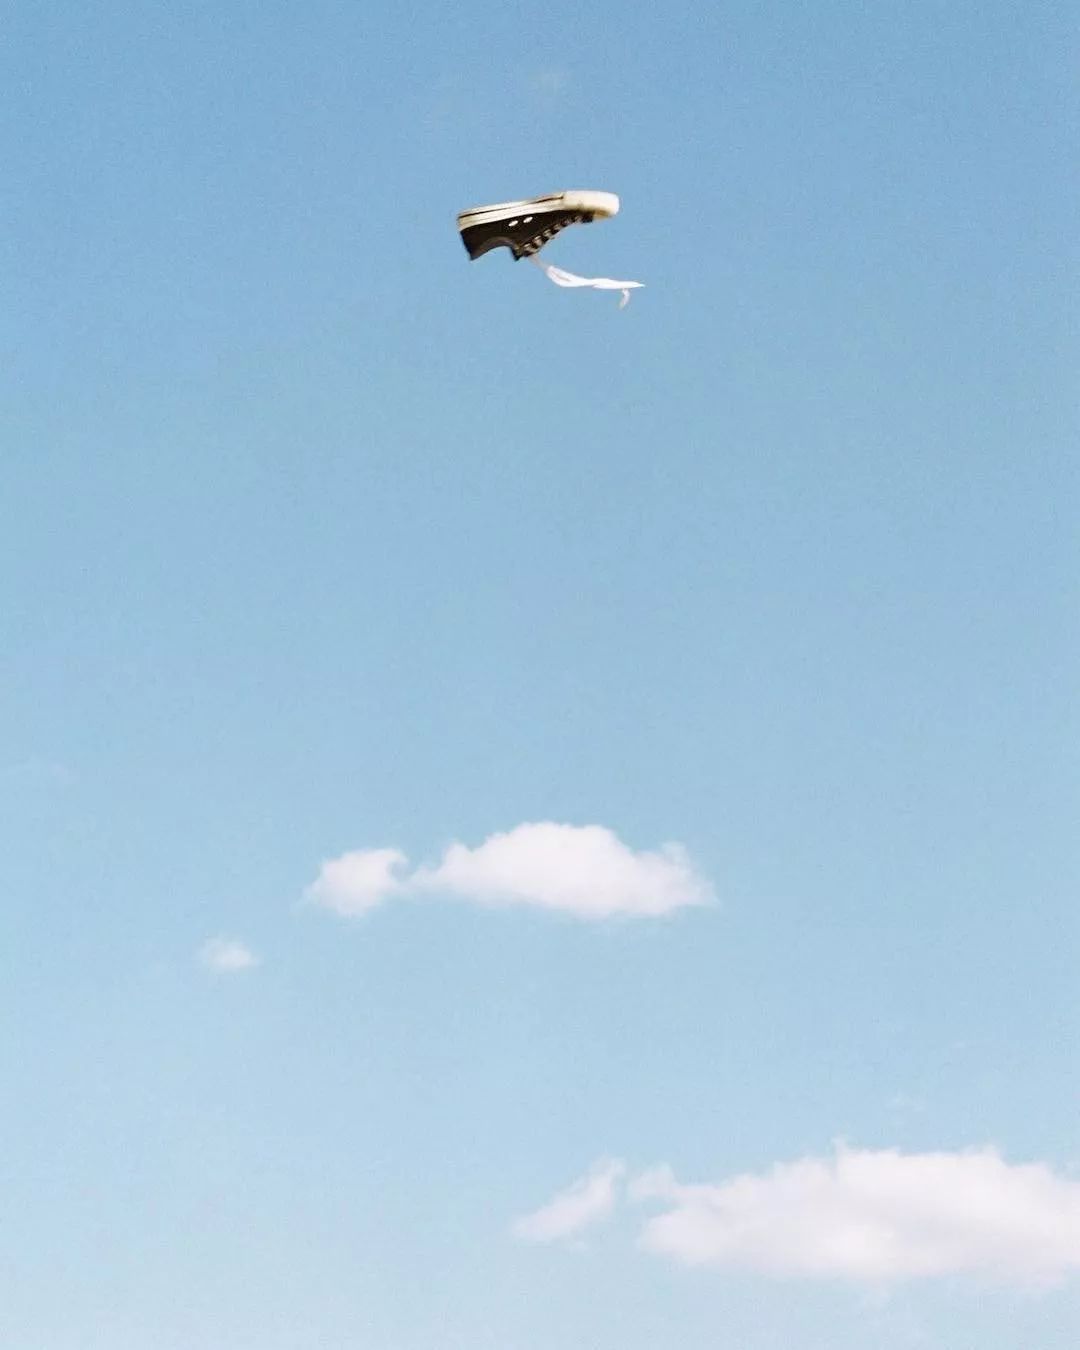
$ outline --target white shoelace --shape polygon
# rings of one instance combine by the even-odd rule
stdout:
[[[579,276],[552,265],[546,264],[535,254],[528,259],[544,272],[552,282],[559,286],[572,288],[587,287],[602,290],[618,290],[623,294],[618,307],[623,308],[629,303],[631,290],[643,287],[643,283],[635,281],[624,281],[607,278],[588,278]]]

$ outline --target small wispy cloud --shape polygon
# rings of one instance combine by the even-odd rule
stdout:
[[[899,1118],[907,1118],[925,1113],[927,1108],[925,1100],[919,1096],[901,1090],[894,1093],[888,1100],[888,1110]]]
[[[535,1211],[520,1218],[513,1225],[513,1234],[524,1241],[547,1243],[575,1236],[609,1217],[615,1210],[619,1188],[626,1171],[625,1164],[621,1160],[605,1159],[594,1163],[588,1172]]]
[[[205,968],[219,974],[230,974],[252,969],[260,964],[260,958],[242,941],[232,938],[217,936],[206,940],[199,949],[198,957],[201,965]]]
[[[638,1243],[645,1251],[690,1267],[751,1270],[778,1278],[845,1280],[876,1290],[901,1282],[965,1275],[991,1282],[1038,1287],[1052,1285],[1080,1272],[1080,1183],[1042,1163],[1009,1164],[995,1149],[907,1154],[894,1150],[863,1150],[839,1146],[832,1155],[778,1164],[765,1173],[741,1175],[713,1184],[682,1184],[666,1165],[636,1175],[622,1188],[622,1163],[598,1164],[586,1177],[514,1227],[517,1235],[548,1242],[610,1215],[621,1198],[661,1209],[641,1226]]]
[[[681,844],[669,843],[654,851],[634,851],[610,830],[598,825],[577,826],[552,822],[524,823],[504,833],[495,834],[473,848],[459,842],[449,845],[438,864],[407,871],[408,859],[398,850],[385,848],[354,851],[324,862],[315,881],[306,890],[305,899],[347,917],[363,914],[390,897],[438,892],[474,903],[493,906],[521,905],[560,911],[584,919],[602,919],[617,915],[660,916],[684,907],[703,904],[712,898],[711,887],[693,866]]]
[[[400,874],[407,864],[407,857],[398,850],[390,848],[351,851],[323,863],[316,879],[305,891],[305,899],[342,916],[351,917],[363,914],[392,896],[406,890],[406,884]]]
[[[554,99],[563,93],[569,82],[569,74],[565,69],[556,67],[545,67],[533,71],[529,80],[529,85],[534,92],[545,98]]]

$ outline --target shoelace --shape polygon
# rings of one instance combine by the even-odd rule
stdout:
[[[541,269],[554,284],[569,288],[586,287],[603,290],[617,290],[621,292],[620,309],[624,308],[629,302],[631,289],[643,288],[643,283],[635,281],[623,281],[610,278],[590,278],[582,277],[552,265],[546,264],[538,257],[530,256],[528,260]]]

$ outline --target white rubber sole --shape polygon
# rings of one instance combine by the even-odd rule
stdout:
[[[556,211],[579,212],[601,218],[611,218],[619,212],[619,197],[612,193],[590,190],[570,190],[564,192],[531,199],[489,205],[469,209],[458,214],[457,218],[459,229],[489,223],[511,217],[509,224],[514,225],[518,221],[512,217],[519,216],[522,222],[529,223],[531,215]]]

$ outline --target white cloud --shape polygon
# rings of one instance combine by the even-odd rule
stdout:
[[[1080,1268],[1080,1183],[1061,1178],[1042,1163],[1010,1165],[993,1149],[916,1154],[839,1148],[833,1156],[778,1165],[765,1175],[742,1175],[716,1185],[680,1185],[666,1168],[638,1177],[630,1190],[634,1198],[659,1201],[667,1210],[646,1222],[640,1239],[645,1249],[692,1266],[750,1268],[778,1276],[832,1278],[879,1283],[967,1273],[1004,1281],[1035,1284],[1051,1283]]]
[[[433,892],[452,894],[471,902],[490,905],[527,905],[565,912],[586,919],[601,919],[616,915],[657,916],[711,899],[710,885],[696,872],[680,844],[666,844],[654,852],[630,850],[611,830],[597,825],[576,826],[552,822],[525,823],[505,833],[493,835],[473,849],[461,843],[450,844],[438,865],[404,872],[408,859],[394,849],[361,850],[324,863],[317,879],[304,894],[310,900],[343,915],[362,914],[389,896]]]
[[[390,896],[404,890],[404,883],[397,874],[408,863],[405,855],[396,849],[384,848],[354,851],[324,862],[317,878],[305,891],[305,899],[344,916],[355,916],[368,911]]]
[[[589,1172],[536,1211],[517,1220],[513,1226],[513,1233],[522,1240],[546,1243],[573,1236],[609,1217],[615,1208],[620,1184],[625,1173],[625,1165],[619,1160],[600,1160],[592,1166]]]
[[[242,941],[219,936],[207,940],[199,950],[199,961],[207,968],[217,973],[233,973],[253,968],[261,963],[259,959]]]
[[[695,872],[681,846],[667,843],[657,852],[634,852],[611,831],[598,825],[579,827],[551,822],[522,824],[506,833],[495,834],[473,850],[458,842],[448,847],[438,868],[417,873],[414,885],[450,892],[480,903],[533,905],[572,913],[582,918],[602,918],[617,914],[655,916],[707,900],[710,888]]]

